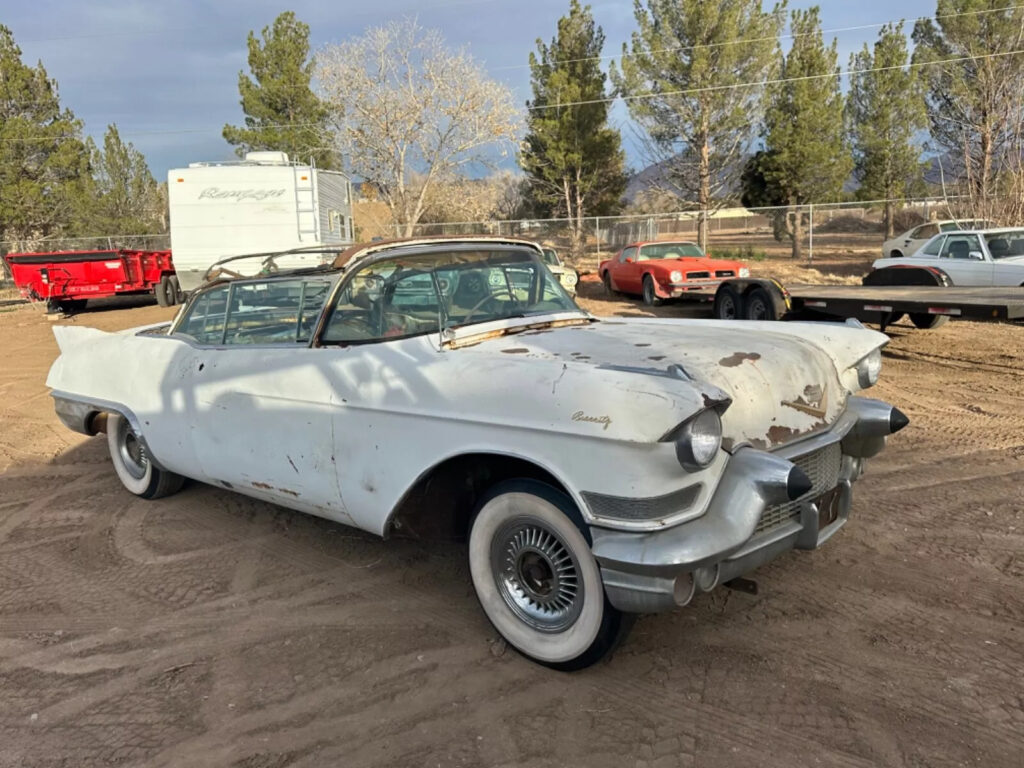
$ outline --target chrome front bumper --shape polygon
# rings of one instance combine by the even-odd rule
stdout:
[[[718,585],[749,572],[792,549],[813,549],[825,542],[847,522],[852,499],[852,484],[863,472],[864,459],[877,454],[885,445],[885,437],[908,423],[902,413],[882,401],[851,396],[846,410],[829,430],[768,453],[746,446],[735,451],[703,516],[664,530],[651,532],[626,532],[591,526],[593,552],[601,568],[605,590],[611,603],[620,610],[638,613],[660,612],[687,604],[697,590],[708,591]],[[815,461],[829,465],[812,478],[811,488],[794,499],[787,495],[786,480],[795,466],[810,470]]]

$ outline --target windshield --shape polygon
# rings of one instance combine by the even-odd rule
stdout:
[[[543,248],[543,261],[547,264],[553,266],[560,266],[560,262],[554,249],[548,248]]]
[[[488,250],[431,252],[378,261],[356,270],[340,292],[331,311],[322,339],[323,343],[351,343],[377,341],[439,332],[443,329],[482,323],[513,317],[525,317],[563,311],[581,311],[541,261],[538,253],[508,248]]]
[[[985,227],[992,226],[991,222],[983,220],[959,220],[955,221],[945,222],[940,225],[940,232],[944,232],[960,231],[985,228]]]
[[[983,234],[987,247],[993,259],[1024,256],[1024,229],[989,233]]]
[[[701,258],[705,255],[697,244],[690,242],[667,242],[647,245],[641,248],[638,261],[661,259],[696,258]]]

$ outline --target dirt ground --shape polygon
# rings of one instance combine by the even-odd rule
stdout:
[[[953,322],[931,333],[896,324],[876,395],[899,405],[913,420],[857,485],[850,524],[821,550],[790,555],[758,571],[759,595],[717,590],[675,613],[642,618],[613,658],[579,674],[559,674],[529,663],[498,641],[474,599],[463,546],[377,540],[347,528],[197,483],[157,503],[137,500],[122,489],[110,466],[104,439],[75,436],[57,421],[43,379],[57,352],[49,323],[32,307],[0,308],[0,766],[198,765],[276,768],[283,766],[773,766],[1021,766],[1024,759],[1024,380],[1024,327]],[[109,330],[169,318],[172,310],[142,306],[89,311],[70,321]],[[596,313],[646,313],[638,303],[600,299],[596,285],[585,285],[584,303]],[[688,314],[670,306],[661,315]]]

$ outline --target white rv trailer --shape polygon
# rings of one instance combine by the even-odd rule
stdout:
[[[306,246],[351,244],[354,236],[351,183],[345,174],[291,161],[285,152],[248,152],[242,161],[192,163],[187,168],[169,170],[168,177],[171,246],[175,267],[182,289],[189,291],[199,286],[206,271],[213,263],[226,257],[286,250]],[[293,255],[276,260],[278,268],[292,268],[313,266],[330,259],[329,255],[313,253]],[[246,275],[259,273],[263,259],[233,261],[229,268]]]

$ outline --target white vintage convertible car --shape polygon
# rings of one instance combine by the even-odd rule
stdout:
[[[372,245],[319,270],[213,280],[192,295],[171,324],[112,333],[72,326],[54,328],[62,352],[48,376],[58,415],[68,427],[88,435],[105,431],[115,472],[129,492],[152,499],[174,493],[187,477],[386,536],[440,534],[467,537],[472,581],[485,614],[510,645],[542,664],[561,669],[581,668],[604,656],[629,628],[631,614],[669,610],[792,549],[815,549],[845,524],[851,507],[851,485],[906,418],[893,406],[854,394],[877,382],[885,336],[857,325],[597,318],[578,308],[543,264],[540,247],[523,240],[471,237]]]

